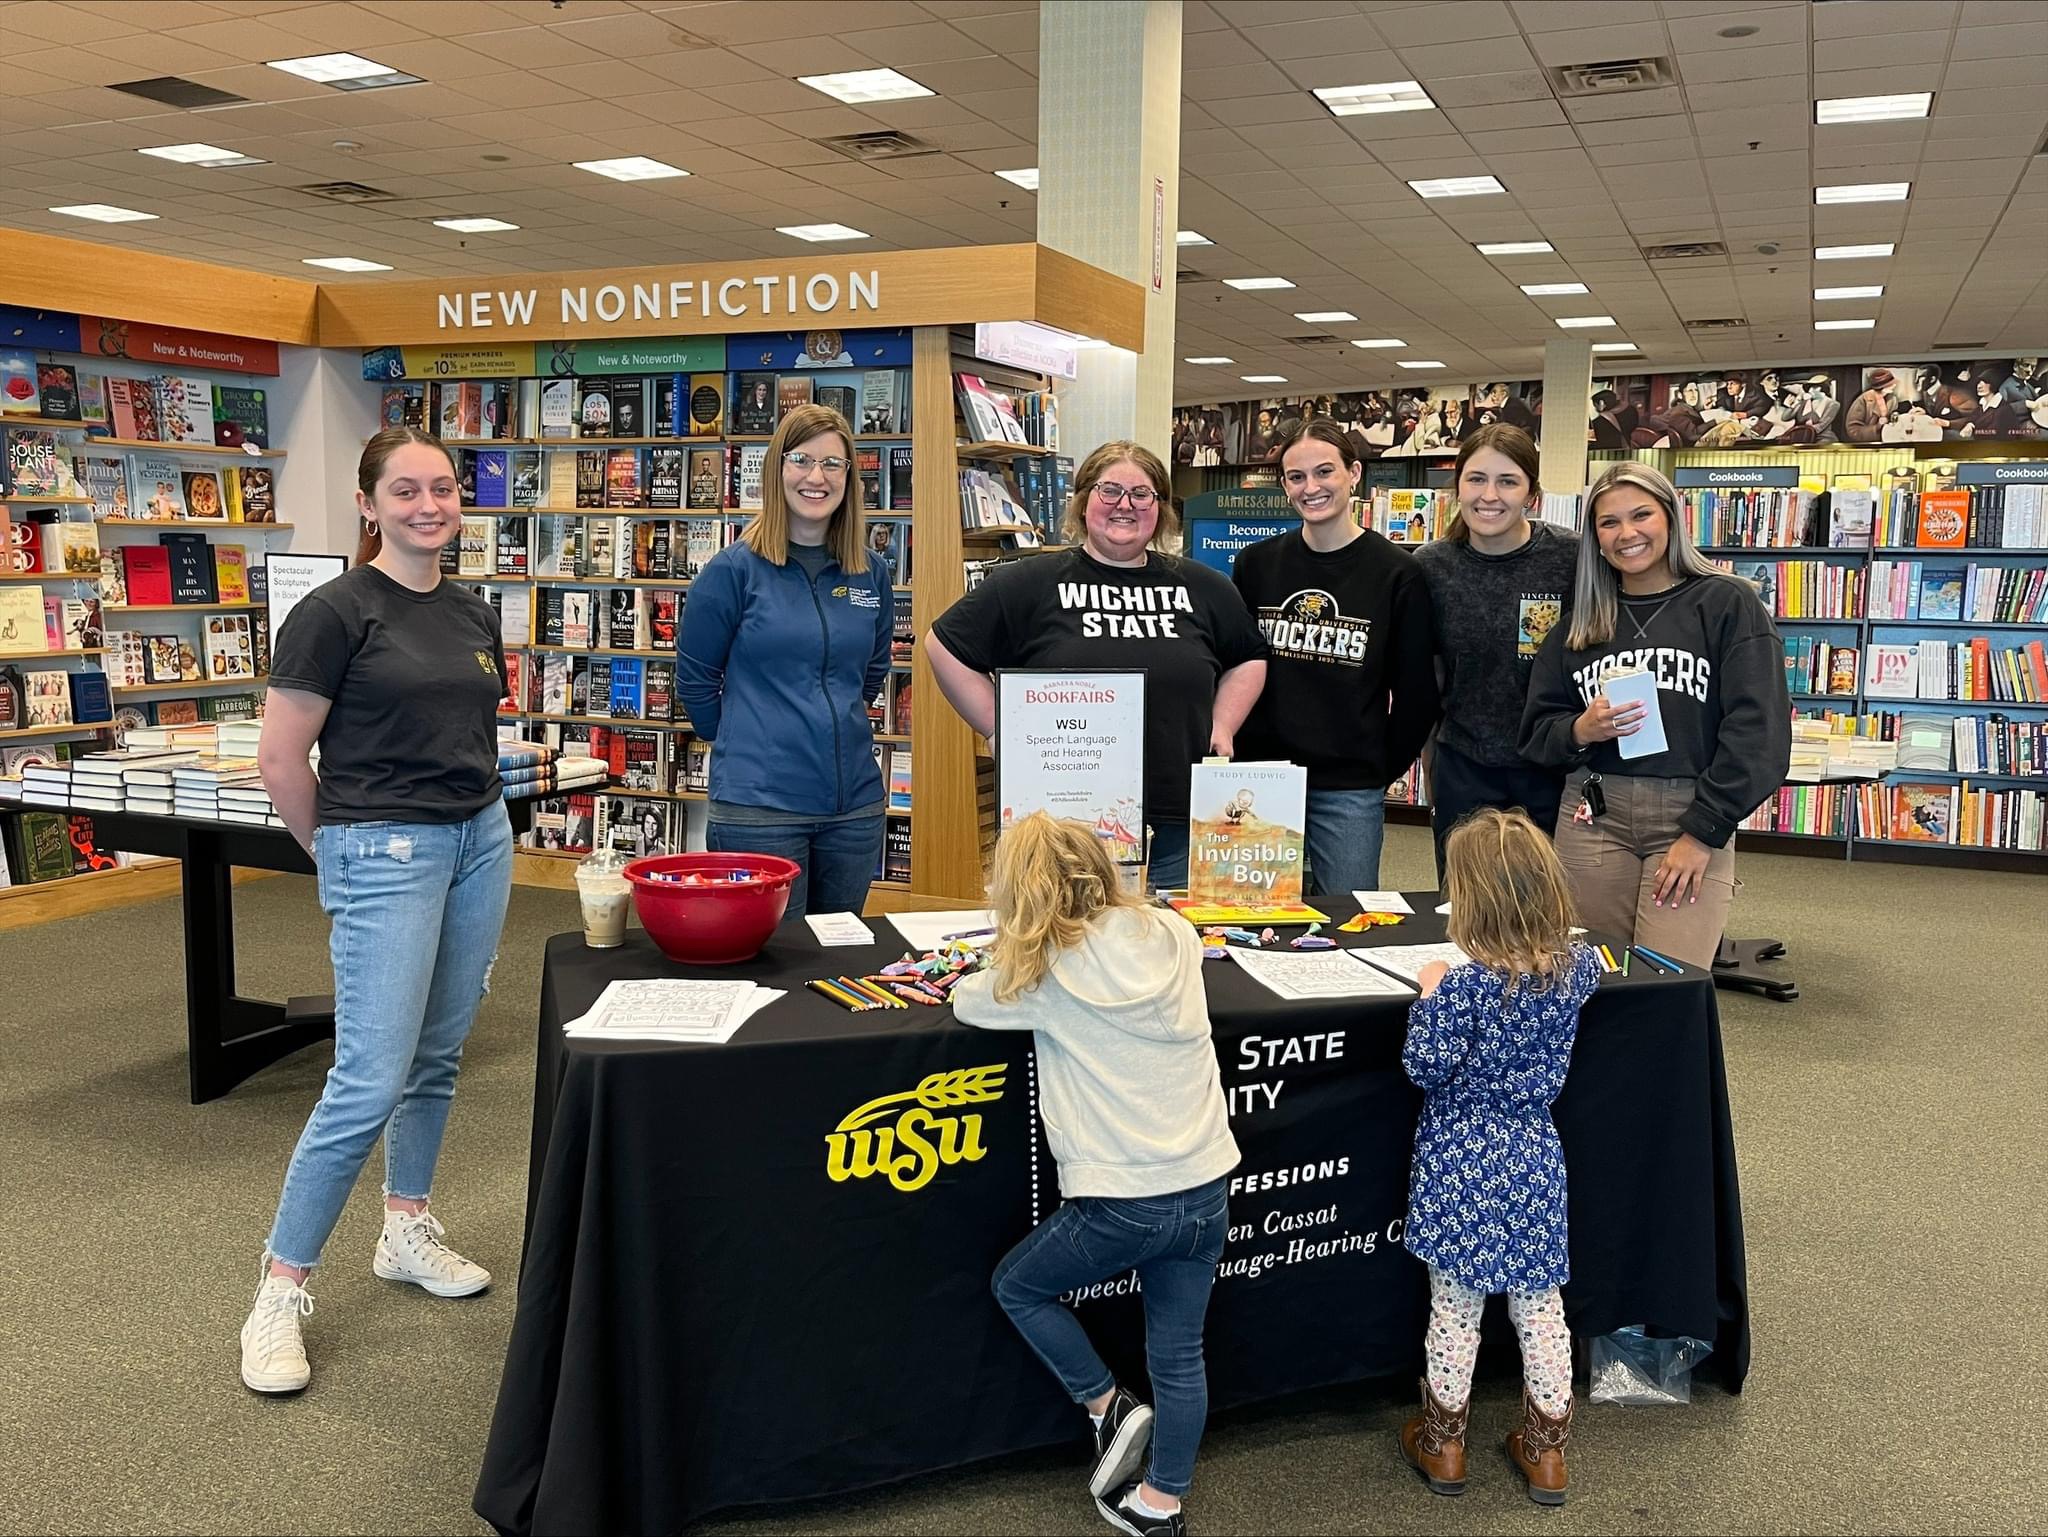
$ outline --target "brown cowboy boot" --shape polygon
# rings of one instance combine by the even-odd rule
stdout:
[[[1466,1482],[1466,1435],[1469,1404],[1452,1411],[1436,1400],[1425,1378],[1422,1382],[1423,1413],[1404,1424],[1398,1436],[1403,1458],[1424,1478],[1432,1492],[1449,1497],[1463,1494]]]
[[[1506,1450],[1511,1462],[1525,1480],[1530,1499],[1546,1506],[1562,1505],[1566,1502],[1567,1476],[1564,1453],[1570,1438],[1572,1407],[1568,1401],[1562,1415],[1554,1419],[1544,1415],[1524,1389],[1524,1426],[1506,1436]]]

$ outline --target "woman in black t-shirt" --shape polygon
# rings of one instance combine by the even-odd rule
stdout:
[[[357,503],[365,525],[354,568],[305,596],[277,635],[259,755],[264,785],[291,833],[314,855],[321,905],[330,919],[335,992],[335,1062],[288,1169],[256,1299],[241,1336],[241,1377],[256,1392],[295,1392],[310,1380],[299,1319],[313,1310],[304,1285],[378,1136],[386,1145],[384,1226],[373,1257],[373,1273],[446,1297],[468,1296],[489,1285],[490,1273],[449,1249],[427,1204],[464,1043],[485,990],[508,902],[513,844],[497,768],[496,711],[504,693],[501,633],[490,605],[440,576],[439,552],[460,534],[461,510],[456,468],[446,447],[418,429],[395,426],[373,436],[360,459]],[[322,755],[317,779],[308,758],[316,743]]]
[[[1061,531],[1076,547],[1003,565],[944,613],[923,640],[939,688],[968,724],[985,737],[995,734],[996,689],[990,674],[1004,668],[1145,671],[1145,819],[1154,829],[1148,878],[1153,886],[1180,886],[1186,882],[1190,767],[1208,753],[1232,754],[1235,734],[1264,686],[1266,644],[1229,579],[1207,567],[1151,548],[1161,529],[1174,530],[1168,471],[1156,455],[1136,443],[1118,441],[1101,445],[1080,464]]]

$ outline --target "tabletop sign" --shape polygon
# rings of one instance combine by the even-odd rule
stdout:
[[[1798,465],[1773,466],[1752,467],[1720,466],[1685,467],[1676,469],[1673,477],[1674,485],[1679,488],[1797,488],[1800,482],[1800,469]]]
[[[1957,463],[1955,475],[1956,484],[1961,487],[2018,484],[2048,484],[2048,463],[2038,462],[2005,463],[1979,461]]]
[[[1087,672],[1020,669],[997,671],[996,759],[999,826],[1004,829],[1037,810],[1087,823],[1105,839],[1118,863],[1137,864],[1144,860],[1145,675],[1142,670]]]
[[[294,606],[311,591],[343,573],[348,565],[346,557],[334,554],[308,554],[273,552],[265,555],[270,628],[273,646],[282,635],[285,620]]]

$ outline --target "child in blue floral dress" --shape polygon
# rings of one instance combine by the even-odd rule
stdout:
[[[1504,1291],[1521,1346],[1525,1379],[1523,1426],[1507,1437],[1507,1451],[1537,1503],[1563,1504],[1566,1485],[1564,1454],[1571,1424],[1571,1348],[1559,1289],[1569,1278],[1565,1163],[1549,1108],[1566,1077],[1581,1005],[1597,986],[1601,968],[1591,948],[1571,938],[1572,911],[1567,878],[1549,838],[1522,813],[1487,808],[1462,821],[1446,841],[1449,935],[1473,960],[1452,968],[1437,962],[1420,973],[1421,996],[1411,1007],[1402,1065],[1425,1096],[1416,1136],[1405,1236],[1408,1249],[1429,1264],[1431,1294],[1422,1413],[1400,1431],[1402,1454],[1438,1494],[1463,1493],[1468,1404],[1485,1298]]]

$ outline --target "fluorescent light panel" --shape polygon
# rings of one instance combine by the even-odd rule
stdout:
[[[1888,258],[1894,254],[1895,243],[1881,243],[1829,246],[1818,247],[1813,254],[1816,260],[1862,259],[1869,258]]]
[[[995,172],[998,177],[1035,193],[1039,187],[1039,171],[1037,167],[1032,167]]]
[[[1573,329],[1608,327],[1615,324],[1613,317],[1605,315],[1591,316],[1563,317],[1555,321],[1560,328]]]
[[[1574,282],[1561,282],[1557,283],[1527,284],[1519,285],[1523,294],[1531,296],[1553,296],[1586,294],[1590,291],[1585,284]]]
[[[393,270],[391,266],[354,257],[303,258],[303,263],[343,272],[365,272]]]
[[[1520,255],[1549,254],[1555,250],[1552,244],[1545,241],[1515,241],[1479,243],[1474,246],[1479,253],[1490,257]]]
[[[1191,230],[1178,230],[1176,238],[1176,246],[1196,246],[1209,245],[1213,243],[1209,238]]]
[[[1295,313],[1295,318],[1305,323],[1331,323],[1355,321],[1358,317],[1351,312],[1339,310]]]
[[[1184,362],[1193,365],[1216,366],[1233,364],[1234,359],[1223,356],[1196,356],[1183,358]]]
[[[1884,290],[1883,285],[1861,285],[1859,286],[1827,287],[1813,289],[1813,296],[1816,301],[1826,301],[1882,297]]]
[[[574,167],[619,181],[626,182],[689,176],[690,172],[648,157],[632,156],[586,162],[574,162]]]
[[[837,223],[818,224],[782,227],[778,227],[778,232],[802,240],[814,242],[866,239],[871,237],[865,232]]]
[[[1271,375],[1247,375],[1240,376],[1243,382],[1259,384],[1275,384],[1288,382],[1285,376]]]
[[[1243,291],[1291,289],[1296,286],[1292,281],[1279,277],[1264,276],[1223,280],[1226,285]]]
[[[1436,105],[1416,81],[1408,80],[1361,85],[1317,88],[1312,92],[1332,114],[1339,117],[1379,113],[1434,109]]]
[[[521,228],[515,224],[489,217],[466,217],[431,221],[438,227],[465,234],[514,231]]]
[[[1590,349],[1594,352],[1633,352],[1638,350],[1633,342],[1623,341],[1593,343]]]
[[[419,82],[419,78],[357,55],[343,52],[267,62],[269,66],[313,82],[351,89]]]
[[[1817,205],[1831,205],[1905,200],[1910,194],[1910,182],[1849,184],[1817,186],[1814,191],[1814,200]]]
[[[1408,369],[1437,369],[1447,367],[1444,362],[1436,360],[1397,360],[1398,366]]]
[[[1815,121],[1817,125],[1925,118],[1930,114],[1932,93],[1922,93],[1822,99],[1815,102]]]
[[[1380,349],[1401,348],[1407,345],[1404,340],[1387,338],[1378,339],[1361,339],[1350,341],[1352,346],[1362,349]]]
[[[1874,329],[1875,319],[1855,319],[1853,320],[1831,320],[1814,322],[1813,329],[1818,331],[1827,330],[1859,330]]]
[[[1438,178],[1407,182],[1409,186],[1418,196],[1428,199],[1504,193],[1505,188],[1495,177],[1483,176]]]
[[[892,69],[883,68],[803,77],[796,77],[799,82],[849,105],[932,96],[935,92]]]
[[[105,204],[92,203],[77,205],[51,206],[48,211],[73,217],[108,223],[130,222],[158,219],[159,215]]]
[[[138,153],[176,163],[213,167],[257,165],[267,162],[234,151],[200,143],[191,143],[139,149]]]

